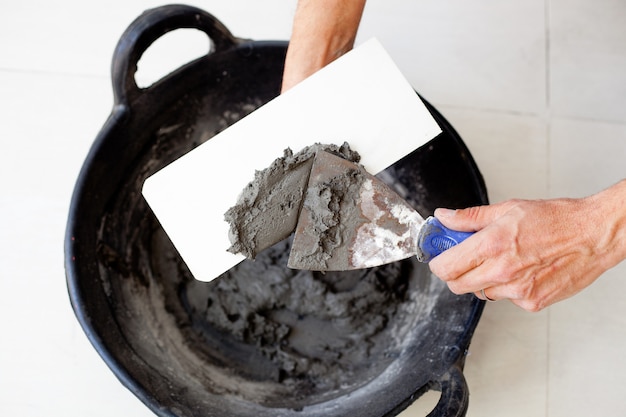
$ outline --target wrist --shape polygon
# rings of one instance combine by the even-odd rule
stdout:
[[[598,238],[596,243],[599,256],[605,270],[609,269],[626,259],[626,180],[623,180],[613,186],[592,196],[587,199],[596,215],[592,221],[598,232]]]

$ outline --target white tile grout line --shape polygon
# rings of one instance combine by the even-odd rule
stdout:
[[[545,116],[539,113],[513,110],[503,109],[490,108],[486,107],[471,107],[463,105],[444,103],[446,102],[432,101],[430,102],[437,107],[446,108],[453,110],[464,110],[477,112],[482,113],[492,113],[504,115],[526,117],[532,117],[541,118]]]
[[[551,182],[551,146],[552,124],[551,93],[551,15],[551,0],[545,0],[544,7],[545,43],[545,113],[546,145],[546,188],[547,198],[552,197]],[[551,345],[550,341],[551,333],[551,325],[550,308],[546,313],[546,358],[545,381],[546,385],[545,400],[545,416],[549,417],[550,409],[550,369]]]
[[[548,199],[552,194],[550,177],[551,179],[551,145],[552,123],[551,92],[551,21],[551,15],[550,11],[551,5],[551,0],[545,0],[544,5],[545,44],[545,110],[546,146],[546,181],[545,185]]]
[[[544,6],[545,44],[545,109],[550,113],[551,103],[551,39],[550,22],[551,18],[550,9],[550,4],[551,0],[545,0]]]
[[[89,73],[76,73],[60,71],[53,71],[34,69],[22,68],[18,68],[0,67],[0,74],[3,73],[19,74],[28,75],[44,76],[67,77],[75,77],[93,79],[109,79],[110,75],[97,74]]]
[[[463,105],[452,104],[436,101],[431,101],[431,104],[438,108],[447,108],[453,110],[472,111],[482,113],[491,113],[503,115],[525,117],[532,117],[545,120],[546,122],[556,120],[561,120],[578,121],[592,123],[598,123],[614,125],[626,127],[626,121],[577,116],[557,115],[553,114],[547,109],[542,112],[521,111],[513,110],[501,109],[482,107],[471,107]]]

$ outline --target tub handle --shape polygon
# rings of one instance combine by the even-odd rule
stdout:
[[[135,81],[135,75],[139,59],[151,44],[166,33],[178,29],[197,29],[205,33],[212,42],[212,50],[208,53],[224,51],[236,46],[241,40],[233,36],[229,30],[217,19],[209,13],[198,8],[185,5],[167,5],[147,10],[134,20],[122,35],[115,49],[111,69],[115,105],[127,105],[132,99],[141,94],[142,90]]]
[[[437,404],[433,410],[427,417],[461,417],[465,416],[469,405],[469,390],[460,364],[458,363],[451,366],[449,370],[445,373],[437,384],[440,388],[441,392],[441,396]]]

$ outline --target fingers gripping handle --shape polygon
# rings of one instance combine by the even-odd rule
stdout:
[[[432,259],[446,250],[462,242],[475,232],[462,232],[453,230],[446,227],[437,219],[431,216],[427,219],[420,229],[418,236],[418,250],[417,259],[421,262],[428,262]]]

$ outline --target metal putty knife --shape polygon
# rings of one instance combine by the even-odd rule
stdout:
[[[424,220],[417,211],[388,186],[366,171],[363,167],[329,153],[321,151],[316,156],[312,167],[307,190],[296,229],[288,263],[290,268],[323,271],[337,271],[367,268],[381,265],[415,256],[422,262],[427,262],[439,254],[469,237],[474,233],[456,231],[446,228],[434,216]]]

